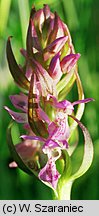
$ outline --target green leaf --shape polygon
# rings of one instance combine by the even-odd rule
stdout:
[[[18,164],[19,168],[22,169],[22,170],[30,175],[31,175],[35,174],[37,177],[37,173],[28,167],[24,162],[17,152],[14,144],[13,143],[12,137],[11,133],[13,125],[14,125],[13,120],[9,125],[7,131],[7,140],[8,146],[14,161]]]
[[[78,91],[78,95],[79,99],[77,100],[81,100],[84,99],[84,96],[82,84],[80,80],[80,78],[77,72],[75,72],[77,85]],[[82,103],[78,105],[77,111],[75,117],[76,118],[79,120],[80,120],[83,114],[85,105],[83,104],[85,103]],[[77,127],[78,123],[74,121],[73,121],[71,125],[70,126],[70,135],[69,140],[71,136],[76,127]]]
[[[74,152],[77,147],[79,139],[78,126],[73,132],[71,138],[69,140],[69,146],[68,151],[70,157]]]
[[[7,41],[7,45],[6,50],[8,63],[10,71],[16,83],[22,88],[28,90],[30,85],[29,81],[28,80],[25,76],[23,72],[18,65],[13,54],[10,41],[11,37],[9,37]]]
[[[81,176],[88,170],[92,163],[93,157],[93,152],[94,154],[93,149],[93,144],[89,133],[86,127],[77,119],[73,116],[69,116],[71,117],[76,121],[82,130],[84,137],[84,142],[85,140],[84,145],[84,153],[82,163],[80,167],[77,172],[73,174],[70,178],[71,181],[73,181]]]

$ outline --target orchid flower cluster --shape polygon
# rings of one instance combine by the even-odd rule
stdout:
[[[55,193],[56,199],[63,199],[65,192],[68,194],[68,188],[70,188],[74,180],[86,172],[91,164],[93,156],[93,151],[92,142],[89,133],[79,120],[81,119],[84,109],[84,103],[87,103],[93,100],[92,98],[84,99],[83,89],[77,70],[77,62],[80,57],[79,53],[75,54],[70,34],[67,26],[56,13],[51,13],[50,9],[48,5],[44,5],[43,9],[36,10],[34,5],[31,10],[26,42],[26,49],[21,49],[20,51],[25,60],[24,66],[18,65],[14,56],[11,46],[11,37],[8,38],[7,45],[7,57],[9,68],[15,82],[21,89],[20,94],[12,95],[11,94],[10,99],[14,107],[21,111],[17,112],[13,111],[5,106],[6,109],[14,121],[22,125],[26,132],[25,135],[21,134],[22,142],[15,145],[15,147],[11,141],[11,125],[8,129],[9,140],[8,140],[14,161],[8,166],[13,167],[18,167],[31,174],[35,174],[41,181],[53,189]],[[70,162],[70,158],[74,150],[71,152],[71,146],[73,149],[77,148],[70,145],[69,141],[76,129],[78,124],[80,126],[84,134],[86,151],[81,165],[77,173],[72,174]],[[66,97],[72,88],[75,81],[77,83],[78,95],[79,97],[77,101],[73,102],[66,100]],[[75,115],[75,106],[78,105],[77,111]],[[88,153],[90,157],[86,158]],[[72,121],[69,121],[71,117]],[[69,195],[67,197],[68,200]]]

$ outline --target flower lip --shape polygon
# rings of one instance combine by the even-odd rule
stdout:
[[[39,173],[39,176],[38,177],[42,180],[51,184],[53,188],[55,188],[56,190],[58,180],[60,176],[60,175],[57,170],[56,167],[55,162],[51,159],[53,158],[50,158],[45,166],[46,167],[43,167]]]

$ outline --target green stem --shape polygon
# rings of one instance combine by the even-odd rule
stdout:
[[[55,195],[54,190],[52,196],[53,196],[53,200],[71,200],[71,190],[73,182],[71,181],[66,182],[68,183],[63,184],[63,186],[62,187],[58,187],[57,192],[57,197],[56,194]]]
[[[70,200],[71,198],[71,194],[72,182],[70,181],[65,184],[60,188],[59,187],[58,196],[58,200]]]

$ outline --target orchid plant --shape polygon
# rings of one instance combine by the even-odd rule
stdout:
[[[21,89],[20,94],[12,95],[10,97],[11,102],[16,109],[20,110],[20,112],[13,111],[5,106],[5,108],[11,116],[13,120],[9,126],[7,134],[8,136],[8,143],[14,160],[8,165],[11,167],[16,167],[18,166],[28,174],[36,175],[41,181],[52,189],[54,194],[54,199],[70,199],[71,189],[73,182],[87,171],[92,163],[93,155],[93,146],[90,135],[87,129],[80,121],[84,111],[84,104],[93,100],[92,98],[84,99],[84,95],[82,85],[77,69],[77,62],[80,57],[80,54],[75,52],[67,25],[59,17],[56,12],[52,13],[48,5],[44,5],[43,9],[36,10],[34,5],[31,10],[26,42],[26,49],[21,49],[20,51],[25,60],[25,62],[23,66],[17,64],[11,46],[11,37],[8,38],[6,51],[9,68],[15,82]],[[77,146],[77,142],[70,144],[70,140],[76,131],[78,124],[82,130],[85,140],[83,156],[82,162],[78,170],[74,173],[73,170],[73,165],[71,162],[71,157]],[[25,130],[25,134],[20,135],[22,141],[14,146],[11,133],[14,121],[21,124]],[[68,101],[66,98],[69,93],[72,89],[73,85],[76,81],[79,100],[72,102]],[[75,110],[75,106],[77,106],[76,113]]]

